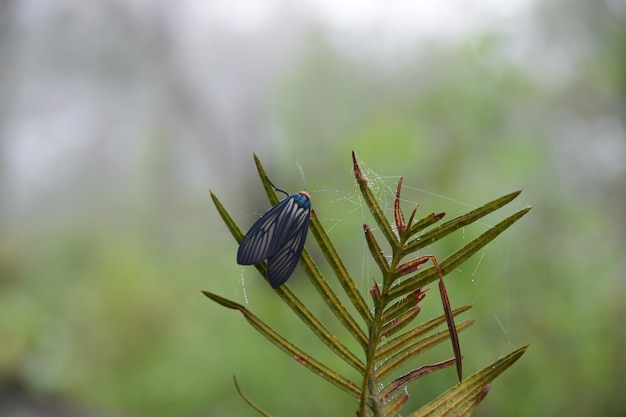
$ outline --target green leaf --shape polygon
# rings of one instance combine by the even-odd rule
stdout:
[[[317,337],[340,357],[349,364],[360,372],[364,372],[365,367],[362,361],[342,343],[323,325],[319,319],[312,314],[287,286],[284,285],[275,290],[281,298],[312,331]],[[243,239],[243,234],[232,218],[225,209],[217,197],[211,191],[211,196],[218,211],[238,243]],[[265,264],[258,264],[255,266],[264,278],[266,270]],[[361,331],[358,335],[362,340],[366,337]],[[344,307],[344,316],[349,316]]]
[[[400,335],[385,342],[384,346],[382,346],[377,350],[376,355],[378,360],[382,360],[387,357],[394,355],[401,349],[405,348],[407,345],[424,336],[445,322],[445,316],[441,315],[411,329]],[[453,310],[453,315],[455,316],[469,310],[472,306],[466,306]]]
[[[352,304],[360,314],[363,319],[368,323],[372,321],[372,315],[355,282],[351,278],[332,242],[322,227],[315,211],[312,211],[311,220],[311,231],[324,255],[326,259],[331,266],[338,280]]]
[[[381,208],[369,187],[368,179],[362,173],[357,161],[355,152],[352,151],[353,168],[356,180],[364,200],[376,222],[391,246],[393,247],[397,246],[398,238],[394,233],[389,222],[385,217]]]
[[[406,253],[414,252],[427,246],[455,231],[476,221],[502,207],[516,198],[522,191],[516,191],[496,199],[480,207],[446,222],[426,233],[417,237],[408,244],[406,248]],[[421,229],[416,228],[415,233]]]
[[[431,349],[437,345],[444,342],[450,338],[450,332],[446,330],[424,338],[416,340],[412,340],[410,344],[405,348],[382,362],[379,366],[376,372],[376,377],[379,379],[386,378],[389,374],[417,356]],[[466,320],[456,325],[458,332],[461,332],[473,324],[474,320]]]
[[[389,266],[387,261],[382,250],[375,239],[370,227],[366,224],[364,224],[363,227],[367,244],[371,254],[383,274],[389,273]]]
[[[253,408],[261,414],[266,417],[273,417],[269,413],[264,410],[258,405],[251,400],[242,390],[240,387],[238,382],[236,376],[233,376],[233,381],[237,391],[244,400],[245,401]]]
[[[464,380],[415,412],[407,417],[437,417],[463,415],[468,415],[484,398],[489,388],[488,384],[492,382],[495,378],[519,359],[524,353],[528,346],[524,346],[512,352]]]
[[[445,275],[454,270],[501,233],[530,211],[531,207],[527,207],[508,217],[479,236],[443,260],[440,264],[442,274]],[[392,298],[402,296],[437,279],[437,271],[435,267],[431,267],[405,280],[400,284],[394,287],[389,294]]]
[[[472,326],[474,318],[455,323],[455,317],[471,308],[467,306],[451,309],[443,278],[527,213],[530,207],[519,210],[464,245],[440,262],[434,256],[428,255],[404,261],[407,256],[496,211],[516,198],[521,191],[513,192],[430,229],[443,218],[444,213],[431,213],[414,222],[417,206],[412,210],[409,220],[405,221],[400,198],[402,179],[398,181],[392,222],[385,217],[380,204],[374,197],[353,153],[352,158],[353,170],[363,198],[380,230],[391,248],[391,257],[386,257],[368,225],[363,225],[364,235],[372,257],[379,267],[380,275],[371,289],[373,307],[368,306],[359,288],[313,210],[311,214],[310,229],[321,252],[331,267],[352,308],[342,302],[319,269],[307,250],[303,251],[300,263],[320,297],[337,320],[359,344],[360,348],[348,349],[348,344],[330,331],[285,284],[274,292],[316,336],[340,358],[357,370],[362,379],[357,385],[289,341],[242,305],[207,291],[202,291],[206,296],[222,306],[240,311],[250,325],[293,359],[338,388],[358,399],[357,412],[358,416],[391,417],[401,412],[409,397],[400,389],[425,375],[456,364],[460,382],[410,416],[469,416],[487,394],[490,382],[519,358],[527,348],[518,349],[480,372],[462,380],[461,354],[458,334]],[[449,340],[452,344],[454,357],[434,364],[427,364],[400,375],[400,369],[426,351]],[[421,301],[428,294],[424,287],[436,279],[444,314],[416,325]],[[237,242],[241,242],[244,235],[217,197],[211,192],[211,197],[222,219]],[[259,159],[253,155],[260,179],[271,203],[276,205],[278,198]],[[269,415],[247,397],[236,383],[237,389],[246,402],[263,415]],[[266,273],[266,266],[264,262],[254,266],[264,278]],[[436,331],[444,322],[448,329]],[[433,263],[430,267],[420,270],[426,263]]]
[[[273,329],[253,314],[245,307],[239,304],[219,296],[206,291],[201,291],[204,295],[227,308],[238,310],[243,314],[246,319],[255,329],[283,351],[316,374],[322,377],[357,398],[360,394],[358,387],[352,382],[342,377],[310,356],[273,330]]]

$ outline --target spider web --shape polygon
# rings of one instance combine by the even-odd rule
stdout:
[[[452,308],[467,304],[474,304],[474,311],[487,310],[489,314],[480,316],[480,320],[491,320],[493,326],[498,328],[503,338],[498,342],[502,344],[501,354],[505,354],[510,347],[514,347],[509,331],[510,303],[508,265],[511,254],[512,234],[504,233],[479,251],[465,263],[444,278],[453,304]],[[350,234],[354,243],[356,234],[361,238],[360,249],[360,265],[353,264],[347,265],[367,301],[371,300],[369,290],[380,275],[378,267],[371,256],[362,232],[362,224],[368,224],[375,234],[385,253],[385,257],[390,258],[390,250],[383,245],[385,241],[367,207],[350,171],[348,178],[350,182],[346,184],[343,190],[330,190],[339,193],[339,197],[316,203],[315,209],[331,239],[345,232],[344,228],[351,228]],[[401,205],[407,218],[414,207],[420,203],[416,216],[416,221],[428,213],[446,211],[444,221],[473,209],[484,202],[471,204],[451,197],[413,186],[405,176],[402,187]],[[364,162],[359,161],[360,169],[368,179],[368,184],[388,220],[392,220],[394,215],[394,203],[399,176],[381,176]],[[502,218],[502,214],[494,214],[493,218],[489,215],[475,223],[464,228],[454,234],[460,234],[463,245],[497,223]],[[443,252],[439,244],[424,249],[415,255],[435,255],[440,262],[452,252]],[[428,297],[432,312],[441,314],[441,303],[437,291],[431,291]],[[326,212],[342,213],[338,216],[325,216]],[[492,264],[489,269],[482,267],[485,261]],[[510,210],[520,209],[521,202]],[[460,290],[466,293],[461,295],[453,293]],[[345,248],[338,245],[340,252],[345,252]],[[456,282],[463,280],[463,286]],[[395,232],[395,225],[392,221],[392,227]]]
[[[351,170],[340,177],[345,179],[338,189],[311,191],[313,207],[328,234],[342,256],[348,270],[356,281],[366,302],[372,301],[369,292],[375,280],[380,282],[380,272],[370,253],[363,235],[362,224],[368,224],[374,232],[386,255],[390,259],[390,250],[384,244],[384,240],[365,203]],[[504,233],[478,252],[467,262],[445,277],[453,308],[467,304],[473,304],[475,312],[486,303],[493,326],[499,327],[502,336],[502,355],[514,344],[511,340],[509,329],[510,303],[508,267],[511,250],[511,234]],[[406,177],[402,185],[401,205],[406,216],[419,203],[416,220],[431,212],[447,212],[444,221],[475,208],[479,204],[470,204],[451,197],[413,186]],[[369,186],[388,219],[393,219],[394,202],[399,176],[381,176],[364,162],[359,161],[360,168],[368,180]],[[493,222],[490,215],[477,222],[456,232],[461,234],[461,241],[471,240],[498,222],[500,215]],[[246,290],[246,277],[253,271],[245,266],[241,271],[240,286],[236,293],[248,305],[250,296]],[[427,298],[431,312],[425,311],[428,315],[441,314],[441,302],[437,291],[431,291]],[[434,254],[440,262],[451,253],[443,253],[437,244],[424,249],[416,255]],[[495,273],[483,273],[483,261],[496,262]],[[314,244],[308,236],[306,247],[315,253]],[[323,260],[314,255],[314,260],[322,267]],[[293,275],[302,275],[302,270],[298,267]],[[457,285],[460,280],[465,281],[465,285]],[[479,313],[482,321],[488,317]],[[466,230],[471,227],[472,231],[466,235]],[[497,304],[488,300],[497,299]],[[250,216],[260,215],[256,212]],[[464,290],[464,294],[457,293]]]

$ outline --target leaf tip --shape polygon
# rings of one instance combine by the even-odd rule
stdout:
[[[371,289],[370,288],[370,293],[373,299],[375,300],[379,298],[380,298],[381,294],[380,289],[378,285],[379,284],[375,282]]]
[[[403,178],[404,177],[400,176],[398,184],[395,198],[394,203],[394,216],[397,230],[400,235],[404,234],[406,230],[406,225],[403,213],[400,205],[400,201],[401,189]]]
[[[358,164],[355,152],[353,149],[352,154],[353,169],[356,180],[360,184],[367,184],[368,182],[368,178],[363,175],[361,170]]]

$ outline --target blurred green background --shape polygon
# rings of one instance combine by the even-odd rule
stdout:
[[[496,381],[476,416],[625,416],[626,337],[624,321],[626,223],[626,3],[622,0],[475,2],[329,2],[249,1],[181,2],[0,0],[0,416],[208,416],[256,415],[237,395],[231,380],[234,373],[249,396],[276,415],[355,415],[355,402],[281,353],[248,326],[239,313],[221,308],[199,294],[202,288],[243,303],[283,333],[351,377],[350,370],[318,345],[253,270],[235,264],[236,245],[212,205],[206,189],[214,191],[244,230],[268,208],[251,160],[256,151],[276,185],[293,193],[304,187],[301,166],[308,191],[331,190],[313,194],[313,205],[366,295],[377,273],[366,252],[361,225],[372,221],[360,202],[351,171],[350,151],[354,148],[381,200],[390,205],[398,176],[404,176],[404,211],[420,202],[422,214],[445,210],[450,217],[519,188],[525,191],[510,207],[429,251],[440,259],[505,215],[530,204],[535,209],[446,280],[453,307],[472,302],[477,323],[461,335],[466,376],[517,347],[531,343],[526,355]],[[445,370],[410,385],[409,413],[455,383],[454,370]],[[289,285],[337,329],[299,268]],[[424,301],[423,320],[442,312],[435,290]],[[427,356],[433,362],[451,357],[447,345]]]

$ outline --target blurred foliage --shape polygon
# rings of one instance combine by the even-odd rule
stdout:
[[[112,1],[93,6],[75,20],[74,4],[53,14],[52,24],[19,1],[0,3],[0,88],[0,382],[0,414],[6,411],[5,387],[17,380],[32,397],[60,399],[92,410],[138,416],[238,416],[250,414],[229,381],[235,372],[245,391],[286,415],[302,415],[302,403],[310,404],[305,415],[352,415],[352,399],[312,377],[296,364],[282,366],[282,356],[257,335],[243,330],[243,319],[208,303],[198,290],[208,287],[245,303],[302,345],[318,346],[317,341],[284,319],[284,307],[265,302],[273,295],[264,283],[234,264],[236,248],[211,206],[207,188],[234,202],[237,223],[250,225],[267,207],[246,163],[254,150],[259,153],[276,185],[291,192],[304,187],[295,160],[303,167],[307,190],[334,190],[313,194],[313,206],[339,248],[348,255],[348,267],[367,289],[374,265],[364,261],[361,225],[365,216],[352,181],[347,155],[352,148],[377,171],[364,167],[378,197],[391,203],[397,175],[404,174],[405,203],[421,203],[423,212],[444,211],[454,215],[515,188],[525,189],[520,206],[534,205],[532,214],[446,281],[452,307],[472,303],[477,323],[460,337],[468,373],[481,368],[495,357],[530,341],[524,361],[500,377],[475,415],[546,416],[625,415],[626,401],[620,391],[626,377],[624,317],[626,227],[623,218],[626,195],[624,156],[626,152],[626,14],[622,2],[579,0],[536,4],[531,18],[471,36],[458,43],[426,41],[380,52],[367,48],[368,38],[332,38],[321,25],[308,31],[288,69],[276,70],[266,63],[267,45],[286,50],[285,35],[212,37],[206,50],[191,49],[201,61],[189,61],[180,51],[191,39],[173,41],[167,6],[135,13]],[[418,408],[451,383],[452,374],[430,375],[410,390],[409,408]],[[440,311],[434,296],[424,302],[423,317]],[[299,293],[310,290],[297,273],[291,280]],[[432,246],[430,254],[446,253],[448,247]]]

